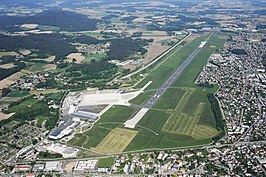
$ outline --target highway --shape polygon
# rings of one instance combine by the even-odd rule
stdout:
[[[206,43],[206,41],[203,41],[200,46],[196,49],[193,52],[178,68],[171,76],[157,91],[153,96],[143,107],[148,109],[152,107],[158,100],[160,97],[170,86],[177,78],[182,72],[191,62],[200,51],[202,48]]]

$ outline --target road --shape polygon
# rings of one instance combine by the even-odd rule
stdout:
[[[191,62],[200,51],[202,48],[206,43],[206,41],[203,41],[200,46],[195,50],[193,52],[178,68],[171,76],[157,91],[154,95],[144,106],[144,108],[148,108],[148,109],[152,107],[157,101],[160,97],[170,86],[177,78],[182,72]]]
[[[37,163],[44,163],[50,161],[70,162],[72,161],[96,159],[112,157],[120,155],[130,154],[139,153],[145,153],[150,154],[155,152],[153,151],[182,151],[185,149],[191,149],[189,150],[196,149],[202,149],[217,148],[226,147],[224,146],[233,147],[243,145],[251,145],[262,144],[266,144],[266,140],[262,141],[251,141],[253,142],[248,141],[238,142],[230,144],[226,144],[214,145],[210,144],[206,145],[186,146],[187,147],[166,148],[161,149],[159,148],[155,148],[140,150],[123,152],[121,153],[105,155],[99,154],[95,157],[79,158],[74,158],[56,159],[53,160],[49,159],[45,159],[34,161]],[[23,163],[24,164],[33,162],[31,161],[25,161],[23,162],[10,162],[9,165],[14,165]],[[81,149],[88,150],[88,149],[79,147],[79,149]]]

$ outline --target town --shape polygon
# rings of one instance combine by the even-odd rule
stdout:
[[[210,85],[219,85],[219,89],[216,95],[220,102],[227,128],[227,136],[222,141],[225,143],[230,143],[238,141],[256,141],[263,140],[266,134],[264,128],[266,124],[265,115],[266,111],[265,102],[265,97],[266,89],[265,85],[266,81],[265,67],[263,64],[263,54],[265,58],[265,42],[262,42],[266,35],[241,33],[238,35],[231,35],[224,49],[219,52],[211,56],[208,63],[202,72],[198,79],[198,82],[203,85],[205,84]]]

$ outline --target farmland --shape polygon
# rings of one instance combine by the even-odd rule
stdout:
[[[105,137],[103,141],[94,148],[92,149],[98,152],[107,154],[114,153],[118,153],[123,152],[123,151],[128,145],[138,132],[133,130],[126,129],[120,128],[115,128]]]

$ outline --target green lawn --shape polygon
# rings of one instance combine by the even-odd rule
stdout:
[[[10,112],[16,112],[23,109],[26,109],[32,105],[38,102],[38,100],[36,99],[31,98],[29,99],[28,99],[24,101],[18,105],[15,106],[9,109]]]
[[[45,67],[44,66],[48,64],[42,63],[38,63],[28,62],[27,65],[27,69],[32,72],[38,72],[46,70],[45,69]]]
[[[144,92],[142,93],[138,96],[130,101],[131,104],[140,105],[144,105],[155,93],[155,91],[147,91],[149,92]]]
[[[48,119],[48,117],[41,115],[36,117],[37,121],[37,126],[40,127],[41,127],[41,126],[43,122],[44,121]]]
[[[62,97],[64,96],[64,92],[57,92],[59,93],[54,93],[48,94],[48,97],[47,95],[46,99],[51,100],[61,101]]]
[[[20,97],[18,98],[24,97],[29,95],[29,91],[23,90],[13,90],[6,96],[9,97]]]
[[[100,168],[111,168],[114,163],[114,158],[112,157],[108,157],[110,158],[103,158],[99,159],[99,161],[97,167]]]
[[[166,109],[164,110],[171,109],[175,109],[175,108],[179,101],[182,97],[186,91],[186,89],[184,88],[169,88],[161,97],[154,105],[153,108],[160,109]]]

